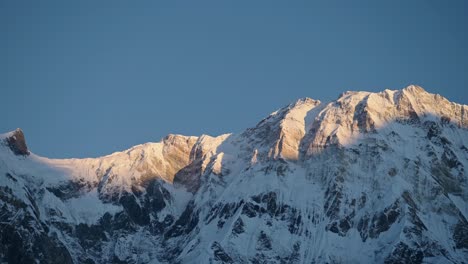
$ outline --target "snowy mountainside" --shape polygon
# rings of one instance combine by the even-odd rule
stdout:
[[[468,178],[464,170],[468,165],[468,106],[450,102],[441,96],[432,94],[417,86],[410,86],[400,90],[386,90],[379,93],[363,92],[345,92],[332,102],[324,103],[309,98],[301,99],[271,114],[255,126],[239,134],[192,137],[171,134],[157,143],[147,143],[103,157],[84,159],[50,159],[38,156],[28,150],[22,130],[0,135],[0,260],[9,263],[375,263],[468,263]]]

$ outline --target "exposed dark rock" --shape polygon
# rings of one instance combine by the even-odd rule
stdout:
[[[364,217],[360,219],[358,223],[357,228],[360,234],[362,241],[364,242],[367,240],[369,232],[369,223],[370,219],[368,215],[365,215]]]
[[[440,117],[440,121],[443,125],[447,125],[450,124],[451,120],[452,119],[448,116],[442,116]]]
[[[427,130],[427,137],[430,141],[434,137],[439,137],[441,134],[441,128],[436,122],[430,121],[425,121],[423,125]]]
[[[222,228],[227,219],[228,219],[234,215],[240,207],[245,203],[242,199],[239,203],[238,203],[216,204],[216,205],[212,207],[210,211],[205,218],[205,222],[208,224],[216,218],[218,218],[218,228]]]
[[[171,215],[166,215],[164,219],[161,221],[160,221],[157,219],[151,222],[150,227],[150,232],[154,235],[160,235],[164,233],[174,222],[175,220],[173,216]]]
[[[273,164],[273,162],[267,163],[269,164],[262,169],[262,170],[265,174],[269,174],[273,172],[276,173],[277,176],[285,176],[289,169],[290,171],[288,164],[285,160],[281,158],[277,158]]]
[[[119,259],[117,256],[113,256],[111,263],[114,264],[127,264],[130,262],[128,261]]]
[[[271,250],[272,248],[272,242],[270,237],[263,231],[261,231],[257,241],[257,249],[260,250]]]
[[[325,198],[324,209],[326,213],[326,217],[327,216],[331,219],[335,219],[339,218],[340,207],[341,203],[342,196],[342,188],[341,183],[343,180],[341,176],[337,176],[339,177],[336,177],[334,182],[328,187],[325,193]]]
[[[8,145],[15,155],[21,155],[25,156],[30,154],[30,153],[27,147],[24,135],[22,130],[18,128],[13,133],[13,134],[6,139]]]
[[[72,264],[73,262],[70,254],[66,248],[58,239],[54,237],[50,237],[43,234],[36,239],[33,246],[33,251],[36,258],[42,259],[40,263],[59,263],[68,264],[68,263]]]
[[[408,191],[404,191],[402,195],[402,197],[409,206],[413,208],[418,209],[417,205],[416,204],[412,198],[410,193]]]
[[[103,229],[103,226],[99,225],[92,225],[90,226],[86,224],[78,224],[75,228],[75,234],[78,239],[79,239],[80,243],[84,248],[88,248],[95,247],[101,245],[102,240],[103,241],[107,241],[107,239]]]
[[[367,197],[365,193],[362,193],[360,198],[359,199],[358,208],[361,209],[365,206],[367,201]]]
[[[260,215],[266,212],[266,210],[262,207],[256,204],[255,204],[248,202],[244,204],[244,205],[242,208],[242,214],[252,218],[257,216],[257,214],[261,214]]]
[[[213,242],[211,248],[213,251],[214,259],[222,263],[234,263],[234,261],[224,250],[218,242]]]
[[[273,216],[277,210],[277,194],[274,192],[267,192],[269,193],[265,193],[257,195],[251,197],[253,201],[254,201],[259,204],[262,203],[266,205],[266,209],[269,214]]]
[[[23,209],[27,208],[27,204],[23,201],[15,196],[11,188],[10,188],[6,186],[0,186],[0,201],[2,201],[7,204],[9,204],[15,208],[17,209],[15,210]]]
[[[17,182],[17,180],[14,176],[9,173],[6,173],[5,176],[9,179],[15,182]]]
[[[339,224],[340,230],[344,233],[346,233],[351,227],[351,225],[348,219],[343,219],[341,220],[340,220]]]
[[[150,218],[149,219],[149,214],[145,208],[140,207],[140,206],[137,202],[135,196],[132,194],[127,193],[122,195],[119,201],[121,203],[129,217],[133,222],[139,225],[145,225],[149,224]]]
[[[300,259],[300,253],[301,243],[299,242],[295,242],[293,246],[293,250],[290,255],[285,258],[281,260],[281,263],[285,263],[283,264],[290,263],[299,263]]]
[[[338,226],[336,222],[335,222],[331,223],[331,224],[327,226],[328,231],[330,231],[334,233],[338,233],[337,234],[339,233],[339,230]]]
[[[380,233],[387,231],[396,220],[397,220],[401,210],[399,206],[399,202],[397,199],[391,206],[386,208],[384,211],[374,215],[370,223],[369,232],[369,236],[372,238],[376,238],[378,237]]]
[[[448,148],[445,148],[444,152],[441,158],[441,161],[447,166],[452,169],[462,165],[453,151]]]
[[[455,241],[457,249],[458,248],[463,248],[468,249],[468,222],[461,216],[460,215],[459,220],[459,221],[455,226],[453,234],[453,237]]]
[[[400,243],[396,245],[392,252],[385,260],[385,264],[392,264],[396,263],[401,264],[407,263],[418,264],[422,263],[424,256],[423,252],[419,249],[414,249],[409,247],[407,244],[400,242]]]
[[[212,222],[217,216],[218,218],[218,213],[223,204],[219,203],[211,207],[210,211],[206,216],[205,218],[205,222],[208,224]]]
[[[79,197],[82,193],[94,187],[95,186],[89,183],[90,182],[78,181],[68,181],[68,182],[59,186],[55,187],[47,187],[47,190],[53,193],[54,195],[63,200],[67,200],[73,198]]]
[[[164,201],[170,199],[170,194],[160,183],[155,180],[152,180],[146,188],[145,201],[145,207],[149,209],[150,212],[155,213],[159,212],[160,211],[165,207],[166,207],[166,202]]]
[[[187,206],[183,213],[182,214],[179,218],[174,224],[164,235],[165,238],[170,238],[190,233],[195,227],[198,223],[199,220],[198,213],[194,211],[194,203],[192,200]]]
[[[270,215],[274,215],[274,214],[277,209],[277,196],[275,192],[269,192],[262,197],[262,202],[263,202],[267,204],[267,210]]]
[[[244,227],[245,225],[242,219],[242,218],[239,217],[234,223],[232,231],[233,234],[237,235],[245,232],[245,228]]]
[[[392,177],[394,177],[397,173],[397,169],[396,168],[392,168],[388,171],[388,175]]]
[[[15,196],[12,190],[8,187],[0,186],[0,204],[4,204],[0,209],[0,262],[15,263],[50,263],[72,263],[72,259],[67,249],[57,237],[54,233],[49,234],[49,228],[45,225],[37,220],[38,213],[36,212],[35,203],[30,206]]]
[[[243,205],[243,201],[242,201],[238,203],[229,203],[225,204],[219,212],[218,215],[219,219],[217,224],[218,228],[222,228],[225,222],[226,221],[234,215],[240,207],[241,206]]]
[[[2,260],[8,263],[34,263],[34,257],[31,253],[27,254],[28,250],[26,243],[14,226],[4,224],[0,224],[0,239],[1,245],[0,249]]]
[[[302,224],[302,216],[300,212],[298,212],[294,211],[294,212],[291,216],[289,221],[288,229],[291,234],[297,234]]]
[[[351,224],[347,217],[338,221],[334,221],[328,225],[327,224],[326,230],[337,234],[341,236],[346,236],[347,233],[351,227]],[[361,225],[361,230],[358,231],[362,231],[362,227]]]
[[[83,262],[81,263],[86,264],[95,264],[97,263],[93,260],[89,258],[87,258],[81,261]]]
[[[114,215],[112,223],[109,227],[111,227],[113,231],[114,230],[127,230],[132,231],[130,230],[135,230],[133,223],[132,225],[132,220],[130,219],[128,214],[125,212],[119,212]]]

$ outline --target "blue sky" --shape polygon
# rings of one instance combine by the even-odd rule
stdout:
[[[158,141],[168,133],[192,135],[238,132],[253,125],[271,112],[299,98],[308,97],[325,101],[337,98],[340,93],[347,90],[381,91],[387,88],[398,89],[415,83],[434,93],[438,93],[456,102],[468,104],[468,30],[467,1],[162,1],[21,1],[0,1],[0,68],[1,114],[0,131],[5,132],[20,127],[24,130],[30,149],[40,155],[52,157],[92,157],[107,154],[149,141]]]

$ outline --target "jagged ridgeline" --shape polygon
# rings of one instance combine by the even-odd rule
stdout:
[[[306,98],[280,109],[242,133],[211,136],[190,137],[171,134],[159,142],[142,144],[125,151],[98,158],[80,159],[50,159],[38,156],[28,150],[23,132],[19,130],[1,135],[0,143],[0,262],[13,263],[294,263],[468,263],[468,178],[465,170],[468,165],[468,106],[450,102],[442,96],[429,93],[416,85],[400,90],[386,90],[380,93],[360,92],[346,92],[334,101],[325,103]]]

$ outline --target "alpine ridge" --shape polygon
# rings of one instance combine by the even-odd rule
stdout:
[[[254,126],[238,134],[190,136],[169,135],[157,143],[147,143],[102,157],[81,159],[50,159],[36,155],[28,149],[23,132],[19,129],[0,136],[0,262],[13,263],[306,263],[468,263],[468,177],[464,169],[468,166],[468,106],[451,102],[439,95],[429,93],[419,86],[412,85],[400,90],[386,90],[377,93],[347,91],[331,102],[303,98],[274,112]]]

